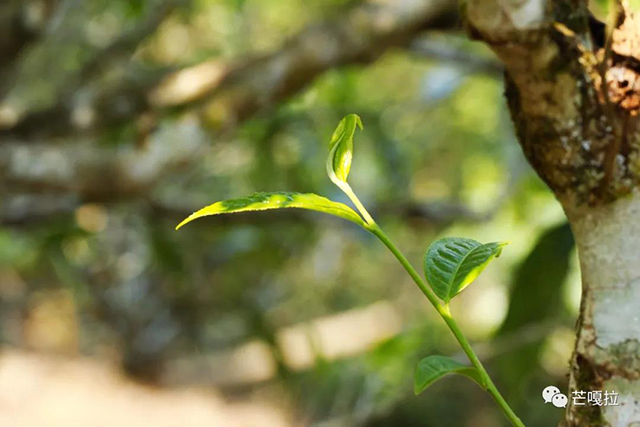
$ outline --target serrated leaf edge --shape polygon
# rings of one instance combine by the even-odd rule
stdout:
[[[452,284],[457,276],[461,266],[463,265],[465,261],[474,251],[482,249],[484,247],[491,245],[497,245],[494,257],[497,258],[501,255],[503,247],[509,244],[506,241],[498,242],[481,243],[473,239],[465,238],[461,238],[445,237],[437,240],[430,245],[425,253],[425,258],[427,257],[432,247],[438,243],[445,239],[460,239],[477,243],[478,245],[465,254],[462,259],[457,265],[451,279],[447,284],[447,293],[446,298],[441,298],[445,304],[449,304],[450,301],[472,283],[472,281],[452,295],[450,294],[453,288]],[[433,285],[430,283],[432,289],[437,293]],[[426,259],[424,265],[426,266]],[[426,270],[425,275],[426,277]]]

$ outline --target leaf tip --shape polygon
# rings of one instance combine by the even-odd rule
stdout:
[[[354,117],[356,122],[357,127],[361,128],[360,129],[360,130],[364,130],[363,122],[362,121],[360,116],[356,114],[353,114]]]
[[[511,243],[508,241],[503,241],[501,242],[496,242],[497,246],[496,258],[499,258],[501,255],[504,247],[505,247]]]
[[[199,212],[196,212],[190,215],[178,224],[175,228],[176,232],[177,231],[184,226],[196,218],[197,218],[196,214]]]

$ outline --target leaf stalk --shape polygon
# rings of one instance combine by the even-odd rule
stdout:
[[[425,281],[419,274],[399,249],[376,223],[371,218],[371,222],[367,221],[365,228],[377,237],[393,254],[408,273],[419,288],[443,319],[467,356],[472,365],[477,369],[483,382],[485,388],[498,405],[505,416],[515,427],[524,427],[523,423],[510,407],[497,388],[461,330],[458,324],[452,316],[448,305],[443,305]]]

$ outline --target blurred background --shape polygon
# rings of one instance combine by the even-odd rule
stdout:
[[[374,216],[418,268],[429,242],[444,235],[511,241],[501,257],[453,303],[453,311],[504,395],[528,426],[555,426],[564,411],[542,402],[541,389],[552,384],[564,390],[580,291],[573,241],[558,203],[527,165],[516,142],[502,92],[502,69],[488,50],[464,36],[455,0],[4,0],[0,6],[0,426],[186,426],[261,427],[502,426],[506,422],[489,396],[465,378],[447,377],[416,398],[412,390],[412,373],[419,358],[438,353],[465,360],[450,333],[393,257],[376,239],[347,221],[305,211],[276,211],[202,219],[175,233],[174,226],[194,210],[218,200],[266,190],[312,192],[347,202],[326,176],[324,164],[332,131],[345,114],[358,113],[365,127],[357,136],[350,183]]]

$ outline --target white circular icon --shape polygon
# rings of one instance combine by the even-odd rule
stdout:
[[[547,386],[542,392],[542,396],[546,404],[552,402],[552,399],[555,395],[560,394],[560,389],[554,386]]]
[[[558,393],[554,395],[552,399],[552,403],[555,407],[560,408],[566,408],[567,403],[568,401],[567,396],[561,393]]]

